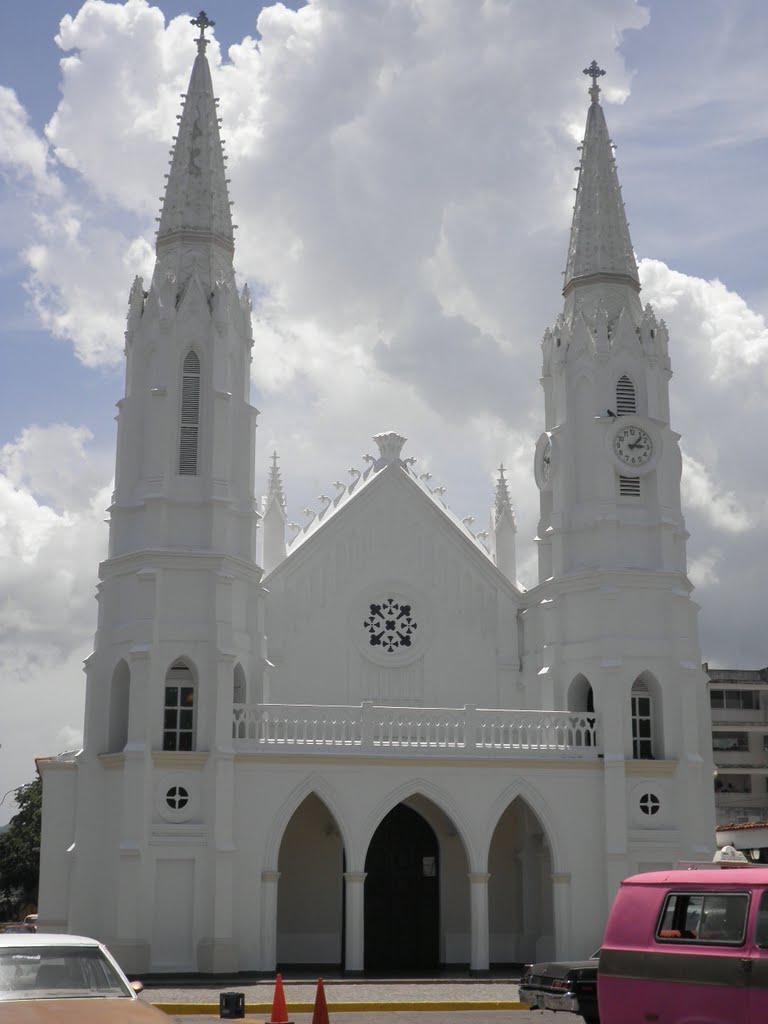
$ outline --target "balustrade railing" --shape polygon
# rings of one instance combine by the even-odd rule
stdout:
[[[438,756],[529,756],[592,759],[598,757],[598,720],[596,714],[583,712],[493,709],[480,709],[470,705],[460,708],[391,707],[365,702],[359,706],[251,704],[236,704],[233,709],[233,738],[236,751],[277,751],[296,753],[339,752],[347,749],[366,754],[420,753]]]

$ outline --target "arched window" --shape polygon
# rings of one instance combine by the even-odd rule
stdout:
[[[632,687],[631,700],[632,746],[632,755],[634,759],[652,759],[654,755],[653,716],[653,702],[651,693],[646,683],[641,680],[636,680]]]
[[[179,475],[198,475],[198,452],[200,405],[200,359],[194,351],[189,351],[184,360],[182,374],[179,455]]]
[[[616,389],[616,411],[619,416],[624,415],[633,414],[637,412],[636,390],[634,384],[626,374],[621,376],[617,382]]]
[[[166,675],[164,692],[163,751],[190,751],[195,749],[195,684],[192,670],[184,661],[177,661],[171,666]]]
[[[130,670],[125,661],[121,659],[115,669],[112,678],[110,693],[109,716],[109,727],[107,751],[111,753],[117,753],[122,752],[127,742],[128,730],[130,687]]]
[[[233,704],[246,704],[246,678],[242,667],[239,663],[234,667],[233,680]]]

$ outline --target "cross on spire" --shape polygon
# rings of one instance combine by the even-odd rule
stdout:
[[[594,59],[587,68],[583,69],[583,73],[591,77],[592,79],[592,87],[596,87],[598,78],[606,74],[605,70],[600,68]]]
[[[208,18],[204,10],[201,10],[196,18],[191,19],[191,24],[200,28],[200,34],[196,41],[199,54],[204,55],[205,49],[209,42],[204,33],[206,28],[213,28],[216,23]]]
[[[593,102],[597,104],[600,91],[597,81],[599,77],[603,76],[606,72],[598,66],[597,62],[594,59],[587,68],[583,69],[583,73],[592,78],[592,85],[589,90],[589,94]]]

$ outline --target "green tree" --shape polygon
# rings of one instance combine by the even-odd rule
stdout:
[[[7,918],[18,918],[24,908],[37,903],[41,827],[42,781],[39,777],[30,783],[22,786],[15,791],[15,797],[19,810],[11,820],[7,831],[0,836],[0,913]]]

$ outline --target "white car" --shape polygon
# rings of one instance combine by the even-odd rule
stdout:
[[[163,1012],[137,998],[143,986],[139,982],[129,982],[108,950],[95,939],[65,934],[10,934],[0,934],[0,1024],[112,1024],[158,1024],[169,1019]]]

